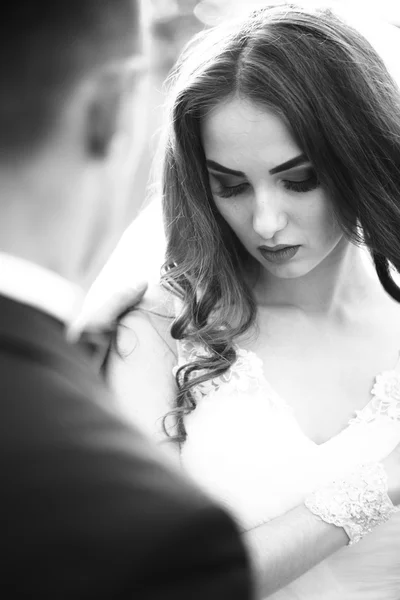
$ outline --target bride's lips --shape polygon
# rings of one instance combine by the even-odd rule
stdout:
[[[278,245],[273,247],[261,246],[258,247],[258,250],[263,258],[268,261],[272,263],[283,263],[288,261],[293,258],[296,254],[300,247],[299,245],[292,246],[286,245]]]

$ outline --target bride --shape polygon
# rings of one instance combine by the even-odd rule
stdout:
[[[185,50],[174,75],[163,172],[163,208],[168,251],[161,286],[153,286],[139,307],[125,316],[118,333],[117,350],[111,354],[106,371],[124,409],[160,440],[167,440],[187,474],[228,507],[240,525],[253,557],[261,596],[279,600],[398,600],[400,596],[400,515],[394,506],[400,503],[400,305],[400,291],[392,278],[392,268],[400,271],[400,93],[376,51],[363,36],[332,12],[287,6],[260,9],[247,18],[204,33]]]

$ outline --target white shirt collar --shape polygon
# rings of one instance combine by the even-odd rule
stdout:
[[[52,271],[22,258],[6,253],[0,252],[0,294],[43,311],[47,313],[68,325],[76,316],[83,303],[83,292],[79,287]]]

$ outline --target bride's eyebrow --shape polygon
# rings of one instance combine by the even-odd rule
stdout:
[[[220,164],[212,160],[206,160],[207,167],[213,170],[214,171],[239,177],[245,177],[245,174],[243,172],[231,169]]]
[[[272,175],[286,171],[298,166],[303,165],[310,162],[304,154],[301,154],[269,170],[269,173]],[[239,177],[245,177],[245,174],[243,172],[228,168],[212,160],[206,160],[207,167],[213,171],[234,176]]]
[[[269,170],[269,173],[272,175],[286,171],[298,166],[309,163],[309,161],[304,154],[301,154]]]

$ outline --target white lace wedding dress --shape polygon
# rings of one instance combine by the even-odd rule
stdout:
[[[341,433],[320,446],[305,436],[295,419],[290,407],[274,391],[265,379],[261,360],[252,352],[237,348],[237,360],[231,369],[222,376],[198,386],[195,393],[198,407],[184,419],[188,437],[182,448],[181,459],[185,470],[210,494],[224,504],[235,517],[242,529],[247,530],[269,521],[302,503],[306,495],[316,487],[347,471],[361,462],[381,459],[388,455],[400,440],[400,367],[382,374],[376,378],[371,398],[363,410],[359,411]],[[272,600],[400,600],[400,513],[396,513],[389,522],[379,527],[357,544],[342,549],[272,596]],[[179,364],[184,364],[195,355],[205,351],[200,348],[180,344]]]

